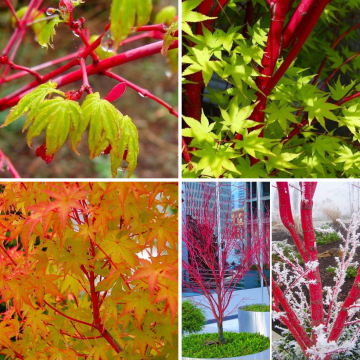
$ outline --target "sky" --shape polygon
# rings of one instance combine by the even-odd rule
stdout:
[[[340,181],[334,182],[323,182],[319,181],[315,192],[314,199],[314,203],[319,204],[323,203],[327,199],[331,199],[332,203],[340,210],[342,214],[349,214],[351,201],[350,200],[350,195],[354,200],[355,211],[359,210],[360,200],[360,189],[353,186],[350,184],[355,184],[360,186],[359,182]],[[290,195],[291,197],[296,190],[294,188],[290,187]],[[298,187],[299,187],[298,183],[292,182],[289,183]],[[352,194],[349,193],[349,185],[351,190]],[[277,190],[273,188],[274,192]]]

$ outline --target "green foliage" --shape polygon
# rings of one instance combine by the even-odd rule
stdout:
[[[330,232],[332,233],[327,233],[316,231],[315,230],[316,241],[317,245],[323,245],[327,244],[331,242],[335,242],[340,240],[340,239],[336,231]],[[320,228],[325,229],[329,229],[329,227],[325,225],[324,225]]]
[[[59,17],[55,17],[42,29],[37,39],[38,43],[43,47],[48,48],[48,46],[53,47],[52,43],[54,35],[56,34],[55,27],[60,23],[65,22]]]
[[[182,302],[182,333],[193,333],[201,331],[203,329],[206,322],[205,311],[201,308],[197,306],[190,300],[186,300]]]
[[[353,266],[349,266],[346,271],[346,277],[347,279],[351,279],[356,277],[358,272],[358,268],[357,268]]]
[[[132,27],[136,26],[139,27],[146,24],[149,20],[152,9],[152,0],[113,0],[112,3],[110,17],[111,25],[110,29],[113,37],[115,41],[115,48],[117,48],[120,42],[126,38],[130,34]]]
[[[155,18],[155,23],[163,23],[169,26],[175,21],[177,10],[175,6],[166,6],[158,12]]]
[[[349,19],[359,14],[358,1],[333,1],[329,4],[295,60],[268,96],[265,108],[258,110],[265,115],[263,123],[253,123],[252,111],[261,97],[257,82],[266,46],[270,20],[269,5],[264,1],[255,1],[258,15],[248,29],[248,37],[244,39],[243,31],[245,11],[241,11],[236,1],[230,1],[214,23],[214,32],[210,31],[203,26],[203,35],[194,30],[198,23],[212,18],[196,12],[196,8],[203,0],[187,0],[182,3],[185,52],[183,58],[184,69],[184,84],[189,84],[189,79],[185,77],[200,72],[207,91],[204,95],[217,110],[219,115],[208,117],[207,123],[186,117],[187,128],[183,130],[183,136],[192,138],[189,148],[197,148],[191,153],[193,170],[189,172],[189,164],[183,163],[183,177],[195,177],[254,178],[258,177],[307,178],[360,177],[360,155],[358,151],[360,135],[360,111],[357,98],[343,103],[344,98],[360,91],[360,56],[343,65],[346,60],[356,54],[351,42],[357,39],[357,31],[351,31],[333,48],[333,41],[350,28]],[[227,87],[209,88],[210,79],[221,79]],[[320,65],[326,58],[326,63],[316,86],[314,81]],[[288,53],[285,49],[278,60],[274,74],[279,69]],[[341,67],[324,88],[319,88],[340,65]],[[339,26],[334,36],[335,23]],[[234,138],[239,134],[243,137],[238,140]],[[298,2],[293,2],[294,9]]]
[[[23,128],[24,132],[28,127],[27,139],[29,147],[33,138],[40,135],[46,127],[46,155],[51,156],[61,148],[69,134],[72,148],[78,154],[76,147],[80,141],[85,130],[89,127],[88,141],[91,159],[98,156],[108,148],[110,148],[112,176],[116,178],[118,167],[122,171],[128,171],[129,178],[136,167],[139,150],[137,128],[128,116],[124,116],[108,101],[100,98],[99,93],[89,94],[81,106],[76,102],[67,98],[65,93],[56,89],[57,85],[54,81],[40,86],[22,98],[17,105],[13,107],[2,126],[7,126],[29,111],[28,116]],[[52,99],[45,98],[53,93],[60,95]]]
[[[283,250],[283,254],[288,258],[292,259],[291,252],[294,256],[296,260],[297,259],[299,263],[300,264],[304,264],[304,261],[294,245],[291,245],[287,243],[287,239],[283,241],[277,241],[276,244],[279,248]],[[280,257],[272,251],[272,259],[273,263],[281,261]]]
[[[240,309],[246,311],[263,312],[268,312],[270,311],[270,307],[269,305],[259,304],[251,304],[253,305],[248,305],[244,307],[243,307]]]
[[[163,55],[168,53],[168,49],[175,39],[175,34],[178,30],[178,22],[175,22],[170,25],[170,26],[164,37],[164,42],[163,46],[162,51],[161,51]]]
[[[194,334],[184,337],[182,343],[182,355],[194,358],[225,358],[248,355],[262,352],[270,347],[270,339],[257,333],[244,333],[224,332],[225,344],[221,346],[217,344],[207,345],[205,344],[209,342],[213,342],[217,340],[217,334]]]
[[[329,266],[330,267],[326,268],[326,272],[329,273],[335,273],[336,268]]]

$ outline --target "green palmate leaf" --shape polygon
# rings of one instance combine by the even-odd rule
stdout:
[[[112,146],[112,150],[118,157],[119,126],[119,122],[123,117],[121,113],[108,101],[100,98],[98,91],[97,93],[87,95],[87,96],[81,107],[84,115],[84,119],[76,132],[74,132],[72,139],[72,146],[74,150],[76,146],[80,141],[82,134],[89,125],[90,124],[88,143],[89,143],[90,155],[91,159],[99,155],[110,145]]]
[[[246,156],[245,157],[241,157],[236,160],[240,164],[236,167],[242,175],[240,176],[243,178],[266,178],[267,176],[266,172],[262,169],[264,164],[260,162],[254,165],[251,165],[250,157]]]
[[[182,30],[187,33],[191,35],[193,35],[192,31],[190,27],[187,23],[188,22],[200,22],[211,19],[215,19],[215,17],[209,17],[195,11],[191,11],[193,10],[205,0],[188,0],[183,2],[182,3]]]
[[[152,0],[113,0],[112,3],[110,17],[111,25],[110,30],[115,41],[115,49],[119,44],[120,42],[126,38],[130,34],[132,27],[136,25],[139,27],[146,24],[149,20],[152,9]]]
[[[272,170],[273,168],[290,173],[287,169],[298,169],[299,167],[290,162],[300,156],[301,153],[296,153],[282,152],[282,144],[279,144],[272,150],[273,154],[268,156],[268,160],[266,163],[266,167],[268,172]]]
[[[238,42],[238,47],[233,51],[240,54],[244,60],[245,66],[253,60],[260,65],[261,65],[264,52],[262,49],[257,46],[253,45],[249,47],[247,45],[245,41],[240,41],[242,42]]]
[[[257,154],[255,153],[260,153],[268,155],[274,155],[269,149],[272,144],[278,140],[274,140],[265,138],[258,137],[262,129],[252,131],[248,135],[246,129],[243,133],[243,140],[235,140],[236,144],[234,149],[242,149],[252,157],[257,158]]]
[[[360,135],[359,133],[360,123],[360,109],[358,109],[358,104],[357,104],[345,109],[344,107],[343,112],[344,117],[339,117],[339,123],[341,127],[343,125],[348,127],[348,128],[355,137],[359,139]]]
[[[233,99],[236,100],[231,102],[228,112],[220,108],[223,119],[224,119],[223,124],[230,128],[233,133],[242,131],[241,130],[256,126],[258,123],[251,120],[247,120],[252,113],[256,105],[256,103],[252,105],[240,108],[237,103],[236,98]]]
[[[6,118],[4,124],[1,126],[7,126],[30,110],[36,111],[37,108],[47,95],[54,93],[64,96],[66,95],[62,91],[56,90],[57,83],[51,81],[41,85],[31,92],[23,97],[16,106],[11,109],[9,114]],[[24,130],[25,130],[28,124],[24,125]]]
[[[327,102],[328,97],[319,98],[315,97],[315,98],[310,99],[307,101],[307,105],[304,110],[309,112],[309,123],[311,124],[312,121],[315,117],[326,130],[325,122],[324,118],[327,118],[336,121],[338,121],[338,119],[334,113],[330,111],[340,108],[338,106]]]
[[[335,161],[335,163],[344,163],[344,170],[345,172],[349,170],[353,165],[360,166],[360,153],[358,152],[354,154],[350,148],[342,144],[336,154],[340,156]]]
[[[57,96],[55,99],[47,100],[43,101],[38,107],[35,113],[33,113],[31,119],[28,119],[32,125],[30,127],[27,136],[28,145],[31,146],[31,140],[42,132],[42,130],[46,128],[46,155],[51,155],[59,150],[64,143],[69,133],[77,129],[82,119],[82,114],[81,109],[78,103],[74,101],[65,99]]]
[[[209,143],[213,144],[214,140],[217,136],[212,132],[215,122],[209,125],[209,121],[202,110],[201,122],[191,118],[183,116],[184,120],[190,128],[184,129],[182,131],[183,136],[195,138],[197,142],[201,143],[205,141]]]
[[[52,43],[54,35],[56,34],[55,27],[56,26],[60,23],[65,22],[58,17],[55,17],[43,28],[38,36],[37,40],[39,44],[43,47],[48,48],[48,46],[53,47]]]
[[[253,44],[258,44],[263,47],[267,46],[266,45],[267,39],[267,29],[262,28],[260,24],[260,20],[256,22],[256,24],[252,27],[251,28],[248,24],[248,33],[251,38]]]
[[[204,148],[196,151],[192,152],[195,156],[197,156],[201,158],[200,162],[197,164],[196,169],[197,172],[203,169],[210,168],[213,175],[217,178],[226,170],[228,170],[240,174],[233,163],[229,160],[235,158],[242,156],[235,153],[234,149],[229,144],[218,146],[211,146],[210,144],[204,143]]]
[[[263,111],[270,114],[266,121],[268,125],[276,121],[278,121],[281,127],[285,132],[286,134],[288,133],[289,121],[292,122],[297,122],[297,117],[293,114],[297,109],[290,107],[284,106],[279,108],[275,103],[276,102],[272,102],[270,106]]]
[[[311,146],[312,146],[312,155],[314,155],[317,151],[324,159],[327,158],[327,154],[334,154],[339,147],[339,144],[338,144],[341,140],[337,138],[331,137],[324,135],[319,135]]]
[[[133,123],[130,117],[124,115],[121,120],[119,118],[119,122],[120,137],[117,154],[111,150],[111,162],[112,176],[115,177],[119,168],[122,171],[128,170],[128,177],[130,177],[136,167],[137,163],[137,158],[139,153],[138,132],[136,127]],[[127,149],[127,153],[126,160],[123,160],[124,154]]]
[[[324,161],[322,157],[318,154],[313,155],[315,156],[306,156],[301,160],[301,164],[306,170],[309,175],[312,176],[312,174],[320,174],[324,177],[326,177],[325,172],[323,165]]]
[[[340,76],[337,81],[334,85],[334,86],[329,85],[329,88],[331,92],[331,97],[335,100],[337,101],[343,98],[354,86],[356,82],[354,81],[353,81],[347,86],[343,86],[340,81]]]

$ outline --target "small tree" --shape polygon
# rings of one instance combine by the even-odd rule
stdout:
[[[183,263],[183,286],[189,290],[205,296],[207,303],[192,299],[196,303],[210,309],[217,322],[219,345],[225,342],[223,331],[223,322],[225,317],[232,313],[243,299],[233,308],[228,310],[233,293],[238,283],[248,271],[254,262],[254,256],[259,245],[252,237],[248,238],[244,235],[244,226],[239,226],[237,218],[232,218],[231,201],[231,191],[236,188],[236,184],[223,183],[218,187],[211,183],[197,183],[197,190],[190,191],[185,182],[185,189],[183,193],[184,209],[182,216],[182,228],[183,252],[187,258]],[[232,271],[227,260],[232,256],[241,257],[241,263]],[[256,238],[258,235],[253,234]]]
[[[283,334],[291,333],[295,341],[285,345],[296,353],[302,353],[307,359],[316,360],[329,360],[334,355],[353,349],[360,335],[359,321],[356,317],[360,306],[360,269],[358,263],[354,261],[355,250],[360,246],[358,230],[360,225],[360,213],[354,214],[348,227],[340,221],[340,224],[346,232],[346,237],[339,233],[340,238],[345,243],[341,246],[342,256],[336,259],[337,267],[335,274],[335,285],[331,287],[322,287],[316,243],[315,233],[312,221],[313,198],[317,184],[313,182],[300,183],[301,199],[301,220],[304,237],[300,237],[296,231],[291,208],[289,188],[286,182],[278,182],[277,187],[279,196],[280,216],[284,225],[289,231],[305,265],[301,266],[299,261],[293,254],[289,257],[285,255],[280,247],[273,243],[273,251],[281,258],[282,263],[273,264],[273,275],[272,286],[274,301],[273,305],[274,319],[278,319],[287,329]],[[347,270],[352,265],[356,265],[357,273],[352,287],[343,303],[339,302],[338,297],[345,280]],[[305,294],[309,293],[309,299]]]
[[[172,359],[177,356],[177,295],[178,291],[177,272],[178,255],[177,248],[177,184],[148,183],[4,183],[0,188],[0,303],[6,303],[6,312],[0,315],[0,354],[4,354],[6,359],[133,359]]]

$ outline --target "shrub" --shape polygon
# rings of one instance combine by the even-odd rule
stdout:
[[[326,270],[326,272],[330,273],[334,273],[336,269],[336,268],[329,266]]]
[[[204,327],[206,320],[205,311],[201,308],[197,306],[190,300],[186,300],[182,302],[182,333],[193,333],[201,331]]]
[[[358,268],[357,268],[353,266],[349,266],[346,271],[346,279],[356,278],[354,277],[356,277],[358,272]]]

